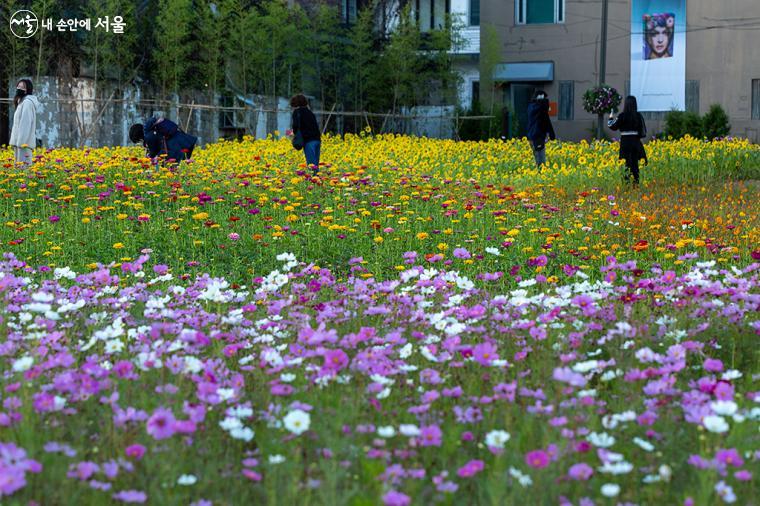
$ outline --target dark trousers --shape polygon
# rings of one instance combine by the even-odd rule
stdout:
[[[625,160],[626,166],[624,174],[624,178],[626,182],[630,181],[632,175],[635,186],[639,184],[639,162],[642,158],[646,160],[646,153],[640,140],[637,136],[629,135],[621,136],[619,158]]]

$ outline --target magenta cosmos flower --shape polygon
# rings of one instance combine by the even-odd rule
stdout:
[[[525,459],[526,464],[533,468],[539,469],[544,468],[548,465],[550,460],[548,454],[543,450],[534,450],[526,454]]]

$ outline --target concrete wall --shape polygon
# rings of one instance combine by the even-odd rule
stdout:
[[[733,0],[722,2],[687,0],[687,50],[686,79],[699,81],[699,113],[704,114],[712,103],[719,103],[729,115],[734,135],[747,136],[759,142],[760,121],[750,119],[751,94],[751,79],[760,79],[760,52],[758,44],[759,30],[741,29],[733,25],[760,17],[760,0]],[[481,26],[491,22],[500,36],[503,62],[554,61],[554,82],[541,84],[553,100],[557,100],[560,81],[574,81],[574,119],[564,121],[552,118],[559,137],[576,140],[589,137],[596,117],[585,112],[582,106],[582,93],[598,82],[601,0],[565,0],[565,22],[560,24],[520,25],[515,24],[514,0],[481,0]],[[624,93],[630,76],[630,30],[631,0],[609,0],[609,13],[606,82]],[[662,122],[651,118],[647,122],[651,134],[662,129]],[[728,28],[698,29],[721,24]]]
[[[174,104],[154,105],[145,99],[157,97],[152,91],[129,85],[120,90],[115,83],[99,82],[96,90],[94,79],[78,78],[67,80],[46,76],[35,83],[35,93],[42,105],[37,117],[37,136],[45,147],[68,146],[82,146],[129,145],[128,132],[131,125],[153,115],[163,115],[177,122],[182,128],[199,137],[199,145],[215,141],[231,131],[220,128],[220,111],[178,106],[178,104],[217,105],[221,103],[218,96],[213,100],[206,94],[191,91],[169,99]],[[288,99],[278,97],[276,103],[277,113],[266,111],[275,109],[271,97],[252,95],[245,97],[236,97],[232,105],[238,107],[246,106],[246,110],[234,113],[234,125],[246,133],[261,139],[276,130],[283,134],[290,128],[290,109]],[[16,80],[12,80],[8,90],[9,96],[13,96]],[[13,117],[13,105],[8,103],[10,124]],[[99,102],[77,100],[90,100],[97,95]],[[320,104],[314,103],[313,108],[318,108]]]

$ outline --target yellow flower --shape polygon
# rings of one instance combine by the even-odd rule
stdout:
[[[423,240],[428,238],[429,236],[429,234],[425,232],[420,232],[416,234],[416,238],[419,240]]]
[[[201,221],[208,219],[209,215],[205,212],[202,212],[194,214],[193,213],[192,217],[194,220]]]
[[[120,242],[113,244],[113,248],[116,249],[122,249],[124,248],[124,244]]]
[[[382,236],[378,236],[374,238],[374,242],[380,244],[381,242],[382,244],[384,240]]]

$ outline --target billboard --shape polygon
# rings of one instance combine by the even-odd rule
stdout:
[[[631,68],[630,93],[637,97],[639,111],[664,111],[685,109],[686,24],[686,0],[633,0],[631,22]]]

